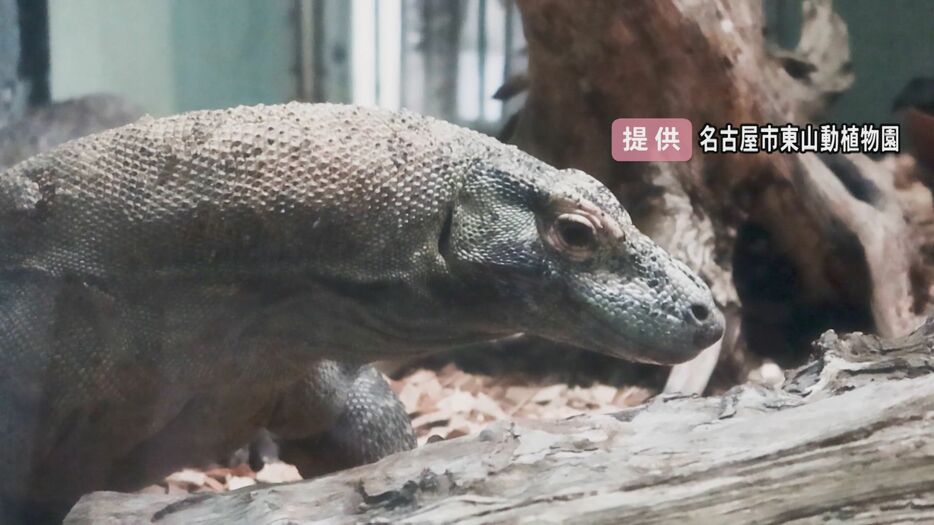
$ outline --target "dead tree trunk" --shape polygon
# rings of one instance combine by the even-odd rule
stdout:
[[[80,500],[65,523],[274,523],[324,520],[335,523],[482,523],[555,521],[589,523],[779,523],[822,523],[835,520],[857,523],[934,520],[934,373],[934,321],[930,321],[909,337],[887,343],[873,336],[824,334],[815,345],[815,361],[791,374],[781,391],[746,384],[718,397],[661,397],[647,405],[612,415],[588,415],[555,422],[497,423],[478,435],[432,444],[374,464],[295,484],[253,487],[223,494],[204,494],[187,497],[145,494],[94,493]]]
[[[919,323],[917,315],[926,305],[929,284],[915,278],[920,252],[904,216],[933,214],[923,204],[907,203],[896,192],[891,173],[865,157],[855,156],[822,162],[814,154],[696,154],[689,163],[616,163],[610,155],[610,123],[618,117],[686,117],[699,129],[703,124],[788,123],[804,124],[818,116],[830,98],[846,89],[851,82],[846,28],[827,0],[806,0],[801,40],[796,51],[771,50],[764,38],[761,4],[747,1],[659,0],[566,2],[559,0],[518,0],[529,48],[528,97],[510,139],[522,148],[556,166],[579,168],[603,180],[618,194],[640,228],[707,278],[732,327],[724,344],[731,355],[741,316],[745,341],[765,355],[800,350],[824,328],[862,329],[888,336],[904,335]],[[919,183],[913,190],[928,193]]]

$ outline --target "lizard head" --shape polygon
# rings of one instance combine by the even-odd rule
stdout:
[[[697,275],[637,230],[616,197],[600,182],[579,170],[558,170],[523,155],[517,161],[516,156],[475,165],[458,194],[440,248],[449,269],[472,295],[485,297],[489,323],[627,359],[668,364],[686,361],[721,338],[724,319],[715,305],[709,288]]]

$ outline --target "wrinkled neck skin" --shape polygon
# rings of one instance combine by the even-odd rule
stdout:
[[[301,328],[296,343],[316,354],[342,360],[365,361],[428,354],[500,339],[526,330],[533,325],[535,316],[518,318],[519,312],[542,307],[531,302],[525,287],[534,286],[539,275],[527,275],[530,282],[515,286],[516,275],[499,274],[495,268],[465,264],[452,255],[450,243],[459,210],[467,205],[462,197],[476,187],[495,188],[481,181],[483,177],[501,168],[486,161],[472,161],[454,189],[455,194],[432,204],[436,207],[428,214],[441,219],[423,222],[416,232],[384,229],[385,233],[412,255],[389,266],[382,266],[379,273],[359,271],[333,278],[309,277],[304,290],[278,305],[275,314],[267,316],[262,329],[272,337]],[[354,264],[370,265],[374,261],[365,259]]]
[[[288,292],[277,292],[275,297],[267,297],[259,314],[245,320],[237,338],[241,347],[276,348],[283,361],[292,367],[300,368],[310,359],[330,358],[347,362],[366,362],[393,357],[407,357],[428,354],[503,338],[518,331],[486,313],[502,310],[496,300],[488,301],[488,296],[478,296],[476,288],[467,294],[470,285],[446,276],[424,287],[418,287],[402,282],[354,286],[306,282]],[[447,293],[430,293],[430,288],[435,292],[443,288]]]

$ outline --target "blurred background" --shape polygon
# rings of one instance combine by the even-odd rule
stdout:
[[[486,131],[497,131],[511,113],[522,106],[521,97],[509,99],[507,106],[492,96],[508,79],[526,69],[525,43],[520,18],[511,0],[278,0],[267,2],[248,0],[20,0],[20,15],[27,21],[22,78],[32,84],[19,94],[35,103],[62,100],[94,93],[118,94],[155,116],[191,110],[294,100],[348,102],[392,108],[404,107]],[[854,85],[831,107],[830,120],[841,122],[891,122],[891,101],[910,78],[934,71],[934,52],[931,35],[932,4],[924,0],[847,0],[834,6],[849,28]],[[764,3],[766,26],[775,44],[790,48],[796,45],[801,24],[801,0],[769,0]]]
[[[155,115],[241,104],[275,103],[293,100],[346,102],[395,108],[404,107],[482,129],[495,129],[503,120],[504,106],[492,96],[507,77],[524,69],[524,43],[519,17],[512,3],[497,0],[445,1],[395,0],[281,0],[263,3],[250,0],[213,0],[194,2],[167,0],[50,0],[47,5],[50,43],[48,80],[53,101],[99,92],[119,94]]]

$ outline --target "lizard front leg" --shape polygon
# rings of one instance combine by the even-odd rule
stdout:
[[[296,466],[305,478],[376,461],[390,454],[414,448],[416,443],[410,420],[402,404],[395,396],[382,376],[370,365],[353,365],[321,360],[302,381],[294,386],[283,396],[269,429],[278,436],[281,459]]]
[[[43,381],[50,365],[55,330],[53,321],[57,307],[57,300],[61,293],[61,286],[56,280],[38,272],[26,271],[8,271],[0,273],[0,523],[43,522],[57,515],[56,511],[64,512],[68,507],[58,509],[34,500],[31,488],[36,472],[37,449],[43,437],[40,431],[42,402],[45,394]]]

